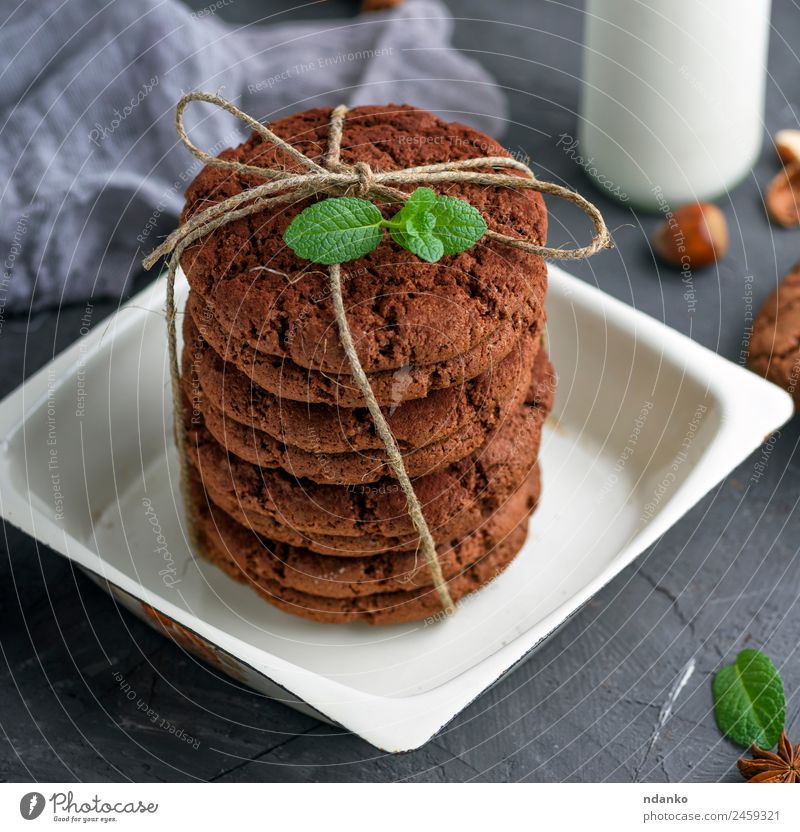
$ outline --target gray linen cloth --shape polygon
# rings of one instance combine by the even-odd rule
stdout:
[[[142,258],[175,225],[186,187],[201,166],[176,140],[173,109],[182,92],[194,89],[217,91],[257,118],[267,120],[313,106],[396,102],[414,104],[499,135],[504,125],[505,99],[481,67],[449,46],[452,22],[443,6],[434,0],[412,0],[389,12],[327,22],[269,23],[240,27],[223,22],[217,13],[229,0],[216,0],[197,13],[174,0],[25,0],[0,21],[0,256],[5,260],[0,280],[0,314],[124,293]],[[193,142],[213,153],[242,140],[248,130],[228,115],[196,103],[186,117]]]

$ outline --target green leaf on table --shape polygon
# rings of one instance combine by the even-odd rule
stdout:
[[[284,241],[298,256],[316,263],[327,264],[341,263],[358,258],[374,250],[382,239],[381,225],[383,218],[378,208],[369,201],[352,197],[335,197],[320,201],[306,208],[292,220],[284,235]]]
[[[733,741],[745,748],[754,743],[767,750],[777,743],[785,722],[785,698],[783,684],[778,670],[769,658],[758,650],[746,649],[739,653],[734,663],[718,671],[712,685],[716,719],[720,730]]]

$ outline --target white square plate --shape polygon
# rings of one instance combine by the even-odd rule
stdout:
[[[510,568],[486,588],[463,601],[456,616],[444,622],[373,628],[362,624],[335,626],[314,624],[269,607],[250,590],[192,555],[186,545],[177,497],[178,468],[173,446],[163,307],[165,282],[156,282],[0,403],[0,512],[9,521],[71,559],[144,619],[167,626],[177,641],[243,682],[288,704],[344,726],[380,748],[392,752],[418,748],[484,690],[495,682],[668,528],[793,413],[791,398],[783,391],[551,265],[548,303],[550,352],[559,376],[556,406],[544,436],[542,452],[544,491],[525,547]]]

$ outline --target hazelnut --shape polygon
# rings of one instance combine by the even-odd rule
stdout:
[[[785,227],[791,227],[800,225],[800,160],[788,164],[775,176],[768,186],[765,199],[767,210],[772,220]]]
[[[800,161],[800,130],[796,129],[784,129],[775,133],[774,142],[779,157],[784,164],[788,164]]]
[[[652,239],[653,247],[659,257],[669,264],[691,269],[700,269],[724,257],[728,247],[728,237],[727,224],[723,213],[718,207],[710,203],[695,203],[682,206],[666,217],[656,231]]]

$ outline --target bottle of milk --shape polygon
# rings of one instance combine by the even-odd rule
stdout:
[[[712,199],[723,194],[746,176],[759,153],[762,142],[770,0],[586,0],[584,66],[579,132],[580,154],[600,186],[637,207],[656,210],[663,207],[665,199],[670,205]]]

